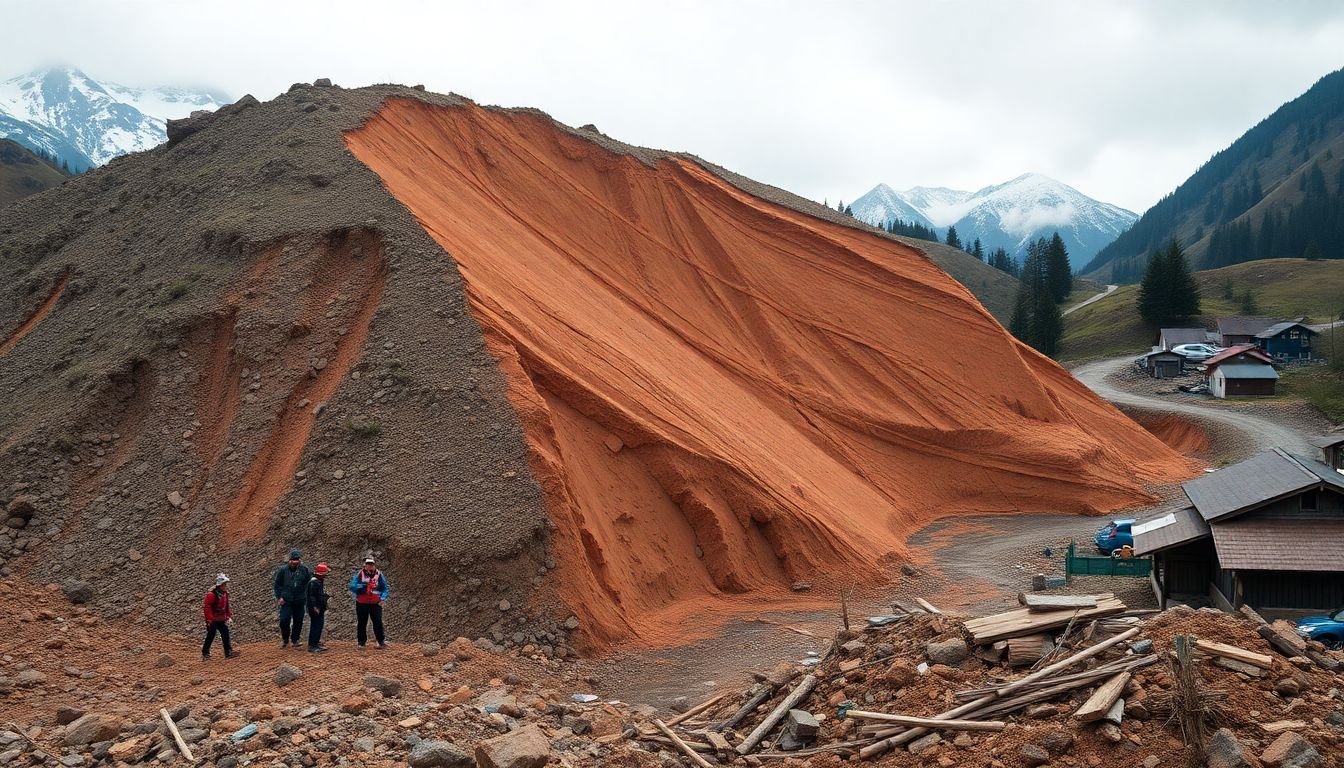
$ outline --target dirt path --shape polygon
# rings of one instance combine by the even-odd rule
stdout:
[[[1130,356],[1088,362],[1072,371],[1074,376],[1104,399],[1118,405],[1127,405],[1155,411],[1184,415],[1229,426],[1240,431],[1257,451],[1278,447],[1301,454],[1314,455],[1315,450],[1307,441],[1305,435],[1295,428],[1260,416],[1203,404],[1196,401],[1185,402],[1124,391],[1106,382],[1108,376],[1133,363]]]
[[[1064,310],[1061,314],[1066,316],[1105,297],[1116,291],[1119,285],[1111,284],[1106,286],[1105,291],[1097,294],[1075,305]]]

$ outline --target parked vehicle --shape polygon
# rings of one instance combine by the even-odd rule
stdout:
[[[1344,607],[1328,615],[1309,616],[1299,619],[1296,623],[1296,630],[1299,635],[1320,642],[1329,648],[1338,650],[1344,647]]]
[[[1096,532],[1095,540],[1096,547],[1103,554],[1108,555],[1126,545],[1132,547],[1134,543],[1131,529],[1135,519],[1115,519]]]
[[[1183,357],[1188,361],[1197,362],[1207,360],[1224,351],[1224,348],[1209,344],[1204,343],[1181,344],[1172,347],[1171,351]]]

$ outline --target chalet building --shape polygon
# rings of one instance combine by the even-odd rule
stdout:
[[[1153,378],[1164,379],[1179,377],[1185,372],[1184,366],[1185,358],[1178,354],[1167,349],[1155,348],[1153,351],[1139,359],[1141,369]]]
[[[1273,360],[1267,353],[1253,345],[1240,345],[1228,349],[1203,362],[1210,392],[1214,397],[1221,398],[1232,396],[1263,396],[1275,394],[1278,374],[1271,364]]]
[[[1312,360],[1312,339],[1318,333],[1299,320],[1276,323],[1255,335],[1255,344],[1277,360]]]
[[[1217,322],[1217,332],[1220,346],[1229,347],[1240,345],[1256,346],[1256,335],[1278,322],[1275,318],[1263,317],[1239,316],[1219,318]]]
[[[1274,449],[1182,484],[1189,504],[1133,525],[1136,554],[1154,557],[1152,583],[1161,608],[1172,602],[1210,602],[1229,612],[1247,604],[1268,617],[1285,617],[1332,610],[1344,605],[1344,470],[1344,439],[1344,434],[1319,441],[1333,465]]]
[[[1176,346],[1186,344],[1209,343],[1209,332],[1202,328],[1161,328],[1159,334],[1157,346],[1164,350],[1170,350]]]

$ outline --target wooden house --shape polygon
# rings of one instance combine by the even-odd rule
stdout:
[[[1298,320],[1275,323],[1255,335],[1255,344],[1276,359],[1283,360],[1308,360],[1312,358],[1312,339],[1318,333]]]
[[[1276,319],[1267,317],[1237,316],[1218,318],[1217,323],[1217,332],[1220,346],[1229,347],[1240,345],[1256,346],[1256,335],[1278,322]]]
[[[1174,378],[1183,374],[1185,357],[1166,349],[1155,348],[1154,350],[1141,358],[1141,369],[1152,377],[1160,379]]]
[[[1247,604],[1268,617],[1291,616],[1336,609],[1344,603],[1344,474],[1325,463],[1275,449],[1182,484],[1188,504],[1134,524],[1135,553],[1154,557],[1152,584],[1162,608],[1170,601],[1210,602],[1228,611]]]
[[[1157,346],[1164,350],[1169,350],[1178,345],[1201,343],[1209,343],[1209,332],[1202,328],[1161,328],[1159,334]]]
[[[1263,396],[1275,394],[1278,374],[1272,366],[1272,359],[1266,352],[1252,345],[1241,345],[1230,348],[1203,362],[1210,392],[1214,397],[1221,398],[1232,396]]]

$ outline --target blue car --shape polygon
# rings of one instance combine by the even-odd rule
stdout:
[[[1328,615],[1310,616],[1299,619],[1296,623],[1296,630],[1298,634],[1309,639],[1317,641],[1332,649],[1339,649],[1344,648],[1344,607]]]
[[[1110,555],[1115,551],[1126,545],[1133,546],[1132,524],[1136,521],[1133,519],[1116,519],[1097,531],[1095,538],[1095,542],[1098,549],[1102,554]]]

